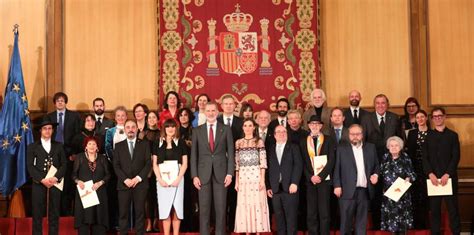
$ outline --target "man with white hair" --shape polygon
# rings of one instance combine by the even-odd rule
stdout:
[[[330,110],[326,105],[326,96],[325,92],[321,89],[314,89],[311,93],[311,106],[304,112],[303,117],[303,127],[305,130],[309,130],[308,129],[307,123],[311,116],[315,115],[319,116],[324,123],[330,123]],[[330,135],[330,127],[329,125],[325,125],[322,130],[323,134],[328,135]]]

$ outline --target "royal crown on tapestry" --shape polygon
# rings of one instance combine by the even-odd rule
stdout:
[[[311,91],[319,85],[317,31],[317,0],[261,0],[257,1],[217,0],[160,0],[160,84],[161,98],[169,90],[178,91],[187,107],[191,105],[198,94],[205,93],[218,102],[223,95],[230,94],[238,101],[238,108],[244,102],[249,102],[257,109],[275,110],[275,102],[282,97],[287,97],[294,108],[302,108],[309,99]]]

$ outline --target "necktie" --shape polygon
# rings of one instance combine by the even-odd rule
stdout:
[[[260,136],[260,137],[265,143],[266,134],[266,133],[267,132],[263,131]]]
[[[282,144],[278,144],[277,147],[277,159],[279,164],[281,164],[282,154],[283,150],[282,152],[282,146],[283,146]]]
[[[280,122],[282,126],[286,126],[283,124],[285,124],[284,120],[281,120]]]
[[[353,114],[354,123],[359,124],[360,124],[359,118],[358,117],[358,113],[357,109],[354,109]]]
[[[335,129],[336,133],[336,137],[338,144],[341,138],[341,129]]]
[[[384,118],[382,115],[381,120],[379,124],[379,127],[381,131],[383,137],[384,135],[385,125]]]
[[[59,116],[58,120],[58,124],[56,136],[55,140],[58,142],[63,143],[64,143],[64,130],[63,117],[64,113],[61,112],[57,115]]]
[[[213,128],[213,124],[210,124],[209,133],[209,144],[211,152],[215,151],[214,150],[214,137]]]
[[[227,118],[227,121],[226,125],[231,126],[231,118]]]
[[[96,125],[96,129],[99,130],[102,124],[102,122],[101,117],[98,117],[97,120]]]
[[[133,141],[129,141],[129,150],[131,158],[132,160],[133,158],[133,154],[134,150]]]

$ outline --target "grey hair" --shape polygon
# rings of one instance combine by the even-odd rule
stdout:
[[[402,139],[400,137],[396,136],[391,136],[393,137],[389,137],[387,140],[386,145],[387,150],[389,147],[389,143],[392,141],[394,141],[398,143],[400,147],[401,151],[404,147],[404,143]]]

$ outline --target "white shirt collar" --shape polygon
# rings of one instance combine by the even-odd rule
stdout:
[[[161,147],[165,142],[165,138],[160,138],[159,147]],[[173,141],[176,146],[178,145],[179,141],[179,139],[178,138],[174,138]]]
[[[360,111],[360,107],[359,106],[355,107],[354,106],[350,106],[351,113],[353,113],[355,109],[356,110],[359,112]]]
[[[97,121],[99,117],[100,119],[101,117],[102,122],[104,119],[104,114],[100,115],[95,114],[95,117]]]

